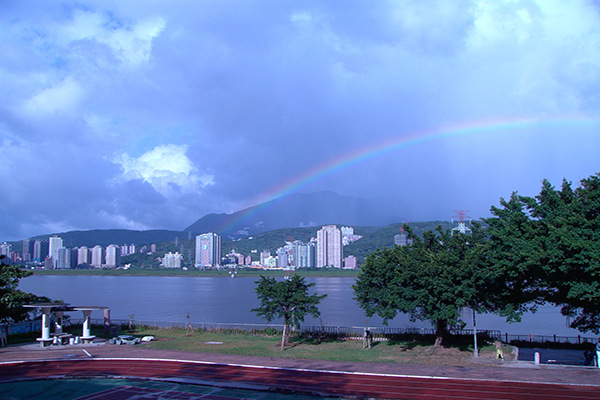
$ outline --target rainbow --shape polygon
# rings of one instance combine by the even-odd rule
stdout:
[[[336,158],[331,159],[285,182],[274,187],[256,198],[252,203],[259,206],[249,208],[237,218],[229,222],[221,231],[226,231],[236,225],[248,219],[266,207],[268,202],[282,196],[290,194],[317,181],[349,167],[391,153],[411,147],[435,141],[479,134],[520,130],[536,127],[563,127],[584,126],[589,127],[600,126],[600,120],[581,116],[566,118],[539,119],[523,118],[508,120],[489,120],[463,123],[420,132],[405,134],[364,148],[360,148]]]

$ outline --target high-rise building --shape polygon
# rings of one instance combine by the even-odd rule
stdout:
[[[52,257],[53,267],[54,269],[59,268],[57,267],[58,259],[58,249],[63,246],[63,239],[56,235],[53,235],[53,236],[49,238],[49,256]]]
[[[77,257],[77,265],[84,264],[90,264],[91,266],[91,258],[90,249],[87,248],[89,247],[83,246],[78,248]]]
[[[71,266],[71,251],[65,247],[61,246],[56,250],[55,255],[56,253],[56,258],[53,257],[54,269],[69,269]]]
[[[288,268],[289,264],[289,255],[287,249],[284,247],[277,249],[277,267],[280,268]]]
[[[119,267],[120,265],[120,259],[121,255],[120,252],[120,248],[118,245],[112,244],[108,246],[107,246],[106,250],[105,263],[106,267],[113,268]]]
[[[38,262],[44,262],[45,259],[48,255],[49,243],[46,241],[37,240],[34,242],[33,249],[33,261]]]
[[[170,253],[165,254],[162,264],[164,268],[181,268],[182,264],[182,258],[181,254],[177,252],[173,253],[169,252]]]
[[[4,256],[6,257],[3,261],[3,263],[8,264],[10,264],[12,260],[12,246],[6,242],[4,242],[0,244],[0,256]]]
[[[272,256],[268,256],[264,261],[263,267],[270,268],[275,268],[277,265],[277,257]]]
[[[97,245],[92,248],[91,253],[91,265],[97,268],[101,268],[104,263],[104,251],[102,247],[103,246]]]
[[[294,241],[291,246],[292,260],[292,266],[299,268],[304,268],[315,267],[316,264],[315,259],[315,243],[311,242],[306,244],[300,241]]]
[[[75,247],[75,248],[70,249],[70,268],[73,269],[77,268],[78,264],[78,258],[79,248]]]
[[[317,246],[316,267],[320,268],[322,267],[331,266],[337,268],[342,268],[342,246],[341,233],[336,225],[326,225],[317,232]]]
[[[196,239],[195,266],[204,268],[207,267],[219,267],[221,262],[221,237],[214,233],[206,233],[197,236]]]
[[[260,264],[261,266],[265,266],[266,265],[266,261],[270,256],[271,258],[271,254],[270,250],[262,250],[260,254]]]
[[[33,241],[29,239],[24,239],[22,243],[22,248],[23,246],[22,253],[22,258],[23,262],[28,262],[32,261],[32,259]]]

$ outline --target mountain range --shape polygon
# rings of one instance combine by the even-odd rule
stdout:
[[[371,200],[349,196],[343,196],[331,191],[324,191],[307,194],[291,194],[230,214],[208,214],[197,220],[182,231],[164,230],[151,230],[141,231],[121,229],[74,231],[55,233],[62,237],[67,247],[119,244],[139,244],[172,241],[178,239],[189,239],[201,233],[213,232],[230,239],[234,240],[284,228],[318,227],[327,224],[380,227],[403,221],[398,210],[383,200]],[[30,239],[47,239],[51,234],[34,237]]]
[[[271,201],[230,214],[207,214],[183,230],[192,233],[214,232],[222,236],[234,238],[255,235],[260,233],[284,228],[311,227],[332,224],[355,226],[384,226],[402,220],[400,211],[396,209],[388,202],[382,199],[368,199],[345,196],[329,191],[323,191],[307,194],[292,194],[280,197]]]

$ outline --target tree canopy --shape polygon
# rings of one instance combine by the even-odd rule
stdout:
[[[515,295],[509,283],[513,281],[502,276],[507,272],[490,261],[486,232],[479,224],[474,224],[471,235],[444,230],[440,226],[434,231],[425,231],[421,237],[416,236],[409,227],[404,226],[413,241],[412,245],[378,250],[369,255],[353,287],[356,301],[369,317],[376,314],[383,318],[385,324],[400,312],[409,314],[412,320],[430,321],[436,329],[436,346],[444,346],[447,337],[449,327],[465,324],[461,319],[461,309],[469,308],[482,312],[495,312],[505,316],[510,320],[518,320],[521,313],[528,309],[521,303],[524,297]]]
[[[17,266],[4,263],[4,256],[0,256],[0,322],[19,322],[27,319],[31,310],[23,307],[23,305],[28,304],[42,302],[48,302],[51,300],[45,297],[41,297],[19,290],[18,286],[20,279],[31,275],[31,271],[22,270]]]
[[[314,283],[307,283],[303,277],[295,276],[288,280],[278,281],[275,278],[262,276],[257,282],[256,293],[261,302],[259,307],[251,310],[253,312],[269,321],[269,322],[276,318],[283,318],[284,324],[281,347],[282,351],[289,341],[290,326],[299,326],[307,314],[316,318],[320,316],[320,312],[317,306],[327,295],[309,294],[309,288],[315,285]]]
[[[485,219],[490,226],[490,235],[493,241],[492,247],[496,255],[496,261],[525,278],[519,284],[524,293],[562,307],[563,314],[572,318],[570,326],[583,332],[591,331],[597,334],[600,330],[600,175],[596,174],[581,181],[579,187],[573,190],[571,182],[564,180],[559,191],[548,180],[544,180],[539,194],[535,197],[521,196],[514,192],[509,201],[501,200],[501,208],[492,207],[493,218]]]
[[[357,302],[369,317],[376,314],[383,318],[385,324],[400,312],[410,314],[412,320],[428,320],[436,327],[436,346],[443,346],[449,326],[460,322],[460,307],[466,307],[476,302],[477,287],[480,273],[477,262],[472,259],[475,253],[471,250],[479,245],[481,240],[479,228],[472,237],[459,233],[452,235],[450,230],[443,231],[440,226],[434,231],[424,231],[422,238],[415,235],[409,227],[404,226],[413,242],[410,246],[396,246],[390,249],[385,248],[369,254],[353,288]]]

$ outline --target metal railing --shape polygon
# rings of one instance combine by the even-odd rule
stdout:
[[[211,331],[222,332],[249,332],[247,333],[259,332],[270,329],[283,330],[283,324],[254,324],[232,323],[216,323],[182,322],[150,321],[122,319],[110,319],[110,325],[120,327],[124,329],[141,327],[155,329],[187,329]],[[70,319],[64,326],[77,325],[81,325],[84,319]],[[91,319],[91,325],[101,326],[105,323],[103,319]]]
[[[365,329],[369,330],[374,340],[386,340],[399,336],[409,336],[418,337],[435,335],[435,329],[427,328],[401,328],[379,327],[361,327],[314,325],[302,325],[298,328],[292,328],[292,332],[309,336],[324,336],[351,339],[362,339],[365,334]],[[262,334],[266,331],[280,331],[284,328],[282,324],[254,324],[232,323],[213,323],[181,322],[149,321],[122,319],[111,319],[110,325],[120,327],[124,329],[144,327],[154,329],[188,329],[221,332],[243,332],[253,334]],[[497,330],[477,330],[478,335],[486,336],[501,341],[502,333]],[[473,331],[466,329],[450,329],[449,333],[453,335],[473,335]],[[83,319],[71,319],[63,324],[66,326],[83,324]],[[104,319],[91,319],[92,325],[104,325]]]
[[[7,334],[10,335],[20,334],[32,332],[37,331],[41,331],[41,320],[33,320],[29,321],[22,322],[9,324],[0,324],[0,329],[4,329]]]
[[[231,333],[270,334],[283,329],[283,324],[254,324],[232,323],[203,323],[187,321],[183,322],[151,321],[120,319],[110,319],[110,325],[123,329],[144,327],[154,329],[188,329]],[[395,337],[419,337],[435,335],[435,329],[427,328],[356,327],[316,325],[303,325],[293,331],[301,335],[312,336],[322,336],[361,340],[365,334],[365,329],[369,330],[374,340],[389,340]],[[571,344],[575,345],[587,343],[596,343],[597,337],[585,336],[533,335],[522,335],[502,333],[498,330],[477,330],[478,335],[486,336],[491,339],[503,341],[504,343],[561,344]],[[20,334],[36,331],[41,331],[41,319],[4,325],[0,327],[7,330],[8,335]],[[460,336],[473,335],[473,329],[450,329],[450,334]],[[83,324],[83,319],[70,318],[63,320],[63,327]],[[91,324],[95,326],[103,326],[105,323],[104,319],[91,319]]]
[[[409,338],[416,338],[426,336],[434,336],[436,332],[433,328],[401,328],[379,327],[358,327],[336,326],[301,326],[299,330],[300,334],[316,336],[329,336],[361,340],[365,335],[365,330],[369,330],[373,340],[389,340],[396,337]],[[496,330],[477,330],[478,336],[485,336],[498,340],[501,336],[501,332]],[[449,329],[450,335],[462,336],[473,335],[473,330],[457,329]]]
[[[561,344],[573,344],[596,343],[598,339],[597,337],[584,336],[580,335],[576,336],[543,335],[519,335],[506,333],[502,336],[502,340],[506,343],[523,343],[530,342],[528,343]]]

